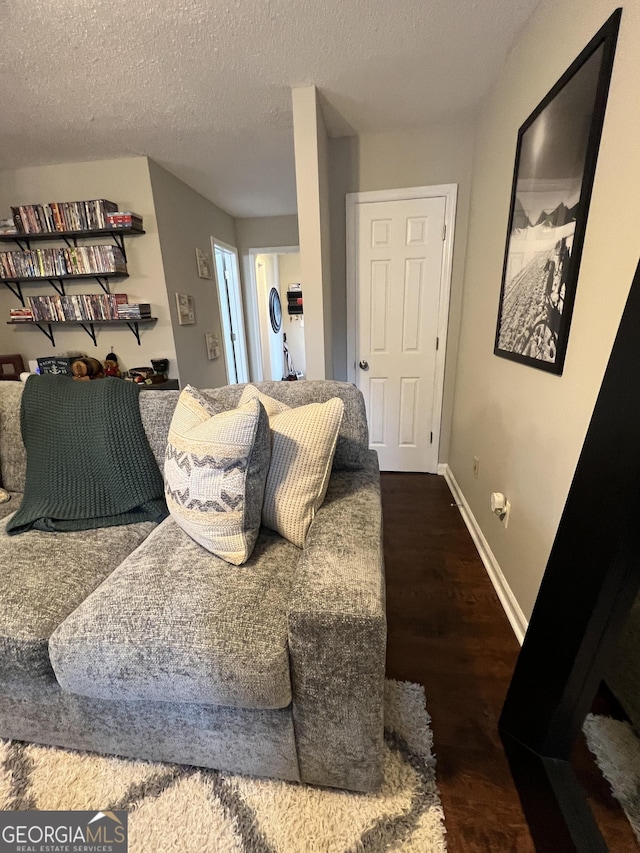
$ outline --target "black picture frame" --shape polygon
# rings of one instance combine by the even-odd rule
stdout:
[[[588,215],[622,9],[617,9],[521,126],[518,135],[494,349],[495,355],[559,375],[563,372]]]

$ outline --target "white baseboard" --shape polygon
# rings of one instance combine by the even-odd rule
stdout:
[[[528,626],[528,622],[513,593],[483,533],[448,464],[438,464],[438,473],[444,476],[474,543],[518,641],[521,646]]]

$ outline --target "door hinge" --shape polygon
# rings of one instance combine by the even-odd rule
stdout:
[[[430,435],[430,444],[434,443],[433,442],[433,432],[431,432]]]
[[[439,349],[439,337],[437,337],[436,340],[436,351],[440,350]]]
[[[443,226],[442,240],[444,241],[446,238],[446,222]]]

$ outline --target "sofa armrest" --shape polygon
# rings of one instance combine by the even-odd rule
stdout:
[[[359,471],[333,472],[325,502],[318,512],[310,529],[292,591],[289,615],[289,632],[294,722],[302,780],[310,783],[366,791],[378,787],[382,778],[384,717],[383,706],[386,636],[380,480],[376,453],[369,453],[366,468]]]

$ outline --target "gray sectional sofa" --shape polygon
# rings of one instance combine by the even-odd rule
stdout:
[[[381,783],[383,744],[383,689],[386,636],[379,473],[375,454],[369,451],[364,401],[354,385],[324,382],[258,383],[260,390],[292,406],[342,397],[345,409],[326,500],[316,515],[302,551],[264,527],[250,560],[242,566],[229,565],[191,540],[169,516],[159,526],[149,522],[70,533],[27,532],[9,537],[4,528],[8,515],[18,507],[25,480],[26,458],[20,434],[21,383],[0,381],[0,484],[13,495],[0,509],[0,737],[154,760],[191,764],[242,773],[363,791],[373,790]],[[144,428],[161,471],[170,421],[179,391],[140,394],[139,401]],[[237,402],[243,386],[231,386],[202,393],[232,408]],[[108,645],[114,667],[93,664],[93,652]]]

